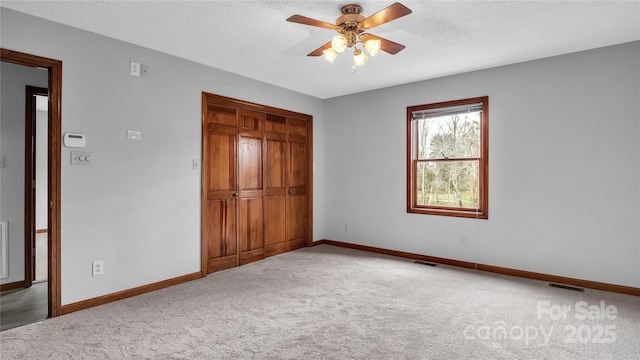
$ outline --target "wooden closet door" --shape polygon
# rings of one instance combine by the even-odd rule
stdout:
[[[207,206],[203,208],[203,235],[208,246],[207,257],[207,272],[212,272],[236,266],[238,265],[237,228],[238,204],[237,161],[238,130],[235,109],[229,109],[207,104],[205,133],[203,137],[203,145],[204,163],[209,165],[203,171],[203,184],[206,191]]]
[[[202,92],[202,137],[202,237],[201,270],[202,275],[263,259],[263,258],[307,246],[312,232],[312,181],[309,168],[312,157],[312,116]]]
[[[240,265],[263,259],[265,258],[263,228],[263,198],[264,194],[263,161],[264,127],[265,117],[264,113],[246,110],[240,110],[239,115],[240,128],[239,161],[240,201],[239,228]]]
[[[303,120],[287,118],[287,155],[288,159],[287,174],[287,250],[291,250],[307,246],[307,215],[308,211],[307,194],[308,179],[307,134],[307,122]]]
[[[265,176],[265,221],[264,225],[265,239],[265,246],[266,256],[270,256],[282,253],[287,251],[286,242],[286,200],[287,186],[286,179],[287,175],[286,168],[287,159],[286,128],[286,118],[282,116],[267,114],[266,120],[265,139],[266,143]]]

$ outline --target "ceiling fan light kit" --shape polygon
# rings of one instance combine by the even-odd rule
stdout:
[[[337,35],[332,39],[331,46],[335,52],[340,53],[344,51],[348,44],[347,38],[345,36],[341,35]]]
[[[355,66],[359,66],[363,65],[368,61],[368,57],[359,49],[355,48],[354,51],[354,64]]]
[[[379,51],[381,47],[381,41],[378,39],[370,39],[366,41],[365,40],[364,47],[371,56],[375,56]]]
[[[333,63],[337,57],[338,53],[332,48],[334,47],[330,47],[330,48],[323,50],[323,54],[326,60],[330,62],[331,63]]]
[[[356,46],[359,42],[370,56],[375,56],[381,50],[393,55],[404,49],[405,46],[365,32],[369,29],[391,21],[411,13],[410,9],[399,3],[395,3],[367,18],[361,15],[362,6],[352,4],[343,6],[341,10],[342,16],[338,17],[335,25],[306,17],[301,15],[294,15],[288,18],[287,21],[334,30],[339,33],[330,41],[308,54],[308,56],[323,56],[328,61],[333,63],[339,54],[347,48],[354,48],[353,66],[363,66],[368,60],[368,56]]]

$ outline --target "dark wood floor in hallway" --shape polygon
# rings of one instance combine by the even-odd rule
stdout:
[[[42,281],[44,282],[34,283],[30,288],[7,291],[0,293],[0,331],[2,331],[24,325],[42,320],[47,318],[47,291],[48,281]]]

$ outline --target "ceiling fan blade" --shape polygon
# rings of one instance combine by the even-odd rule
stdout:
[[[338,29],[337,25],[317,20],[300,15],[294,15],[286,19],[286,21],[312,26],[329,29],[334,30]]]
[[[371,39],[377,39],[381,41],[381,45],[380,49],[388,53],[393,55],[399,52],[405,48],[405,45],[400,44],[380,37],[375,35],[369,34],[367,33],[363,40],[365,41]]]
[[[307,56],[319,56],[323,55],[323,51],[331,47],[331,40],[320,47],[308,54]]]
[[[369,29],[391,21],[407,15],[413,12],[410,9],[403,5],[399,3],[394,3],[386,8],[372,15],[360,22],[360,23],[364,28]]]

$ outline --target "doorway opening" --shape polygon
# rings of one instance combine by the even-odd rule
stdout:
[[[24,247],[24,280],[10,282],[2,280],[0,287],[3,293],[22,288],[32,289],[37,288],[46,293],[46,313],[49,318],[61,315],[61,292],[60,283],[61,269],[60,242],[61,156],[61,118],[62,62],[56,60],[0,48],[0,61],[8,63],[46,70],[48,87],[30,97],[34,103],[29,107],[25,106],[25,111],[37,110],[37,96],[46,96],[46,112],[44,125],[39,125],[37,119],[34,128],[42,130],[44,134],[47,164],[44,169],[36,169],[36,158],[25,160],[24,165],[33,160],[34,175],[29,175],[33,182],[24,181],[25,207],[25,238],[31,239],[29,245]],[[42,186],[45,192],[43,204],[38,210],[35,204],[39,195],[33,191],[37,186],[35,178],[43,174],[47,184]],[[44,245],[38,249],[36,237],[41,234],[46,240],[45,256],[37,256],[42,252]],[[36,221],[40,222],[42,217],[46,218],[46,223],[36,230]],[[2,256],[2,268],[4,272],[6,262]],[[3,227],[3,240],[6,228],[12,229],[10,225]],[[34,204],[32,207],[27,206],[27,201]],[[40,267],[40,275],[36,272]],[[2,158],[3,166],[6,159]],[[28,145],[25,141],[25,151]],[[29,286],[35,283],[39,286]],[[36,155],[36,148],[32,151]]]
[[[25,283],[24,287],[27,288],[36,283],[46,282],[48,278],[48,198],[47,172],[49,160],[48,153],[48,89],[30,86],[26,86],[25,141]]]

